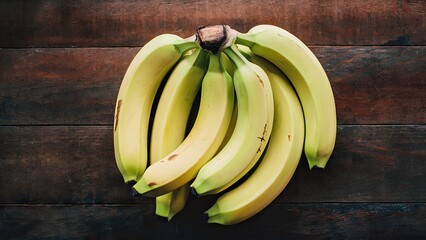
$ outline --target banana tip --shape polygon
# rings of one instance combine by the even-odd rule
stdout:
[[[316,165],[312,166],[311,166],[308,168],[312,171],[320,171],[325,169],[325,167]]]
[[[132,186],[137,183],[136,182],[135,180],[130,180],[124,183],[128,185],[131,186]]]
[[[208,223],[209,217],[208,213],[203,213],[202,218],[203,222]]]
[[[195,188],[194,187],[190,187],[190,191],[193,196],[198,196],[198,194]]]
[[[137,197],[141,196],[141,195],[133,186],[132,189],[132,193],[133,197]]]
[[[163,223],[166,223],[170,220],[166,217],[160,216],[161,215],[156,215],[156,221]]]

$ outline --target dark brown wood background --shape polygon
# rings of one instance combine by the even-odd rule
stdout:
[[[426,239],[426,34],[425,1],[419,0],[355,0],[219,1],[199,0],[195,1],[148,0],[144,1],[57,1],[0,1],[0,238],[73,239],[187,239],[209,237],[220,239],[281,239],[286,238],[309,239]],[[135,54],[148,40],[161,33],[173,33],[185,37],[193,34],[198,25],[225,23],[243,32],[260,23],[275,24],[288,30],[305,42],[319,58],[330,78],[337,104],[338,128],[336,148],[325,170],[309,171],[306,159],[302,159],[290,184],[274,202],[258,215],[238,225],[226,226],[207,224],[202,221],[201,213],[212,205],[216,197],[190,198],[186,208],[168,224],[155,219],[153,198],[133,198],[129,187],[124,185],[114,162],[112,128],[115,100],[124,72]]]

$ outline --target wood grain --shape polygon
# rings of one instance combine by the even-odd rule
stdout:
[[[139,49],[120,48],[112,49],[75,49],[68,48],[64,49],[0,49],[0,122],[5,125],[24,124],[99,124],[112,123],[116,97],[120,83],[129,63]]]
[[[32,126],[22,127],[0,127],[0,166],[0,203],[145,203],[153,200],[146,198],[133,198],[129,187],[124,184],[115,164],[111,126]],[[317,170],[309,171],[305,158],[303,157],[287,189],[277,198],[276,202],[421,202],[426,201],[426,179],[424,173],[426,169],[425,157],[426,153],[426,125],[412,126],[373,126],[355,125],[353,126],[339,126],[335,150],[325,170]]]
[[[309,45],[425,45],[424,9],[426,2],[417,0],[391,0],[384,2],[374,0],[362,1],[343,0],[321,1],[304,0],[300,1],[246,1],[242,0],[230,1],[209,1],[205,0],[187,1],[156,0],[142,1],[111,0],[105,1],[29,1],[20,0],[16,1],[1,1],[0,9],[0,48],[11,47],[42,47],[133,46],[141,46],[156,35],[163,33],[173,33],[185,37],[193,35],[197,26],[213,24],[228,24],[243,33],[257,24],[266,23],[277,25],[289,30]]]
[[[45,125],[112,124],[115,102],[120,84],[129,63],[140,48],[67,48],[63,49],[49,48],[38,48],[34,49],[0,49],[0,125]],[[339,124],[426,124],[426,62],[426,47],[311,47],[323,65],[330,79],[334,91]]]
[[[426,234],[426,222],[424,217],[426,213],[426,205],[419,203],[406,203],[390,204],[386,203],[368,204],[334,204],[330,203],[318,204],[274,204],[269,206],[261,212],[248,220],[237,225],[225,226],[204,223],[200,215],[211,205],[204,205],[196,204],[196,199],[191,199],[191,205],[197,205],[191,208],[187,207],[169,223],[158,222],[153,211],[155,207],[151,204],[123,205],[10,205],[0,205],[0,229],[3,238],[10,239],[16,238],[18,232],[20,239],[46,238],[61,239],[197,239],[201,237],[207,239],[275,239],[283,235],[287,239],[422,239]]]
[[[426,137],[426,125],[415,126],[403,125],[386,126],[372,125],[356,125],[346,126],[338,126],[335,149],[325,169],[314,169],[309,172],[307,161],[302,159],[290,183],[276,201],[281,202],[293,201],[298,202],[374,202],[426,202],[426,189],[419,186],[426,186]]]
[[[0,144],[1,171],[0,178],[1,189],[0,198],[2,203],[61,203],[134,202],[138,199],[133,198],[129,187],[125,185],[115,164],[112,133],[112,127],[86,127],[82,126],[70,127],[32,127],[0,127],[0,138],[4,140]]]

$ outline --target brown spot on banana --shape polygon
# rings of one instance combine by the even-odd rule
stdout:
[[[151,182],[147,184],[150,188],[151,187],[157,184],[158,183],[153,182]]]
[[[288,138],[289,143],[291,140],[291,135],[289,133]]]
[[[263,132],[261,137],[257,137],[262,141],[260,142],[265,141],[266,141],[265,138],[265,136],[267,132],[267,127],[268,123],[265,123]]]
[[[262,79],[257,75],[258,79],[262,85],[262,87],[264,87],[264,83]]]
[[[263,136],[258,137],[259,140],[260,138],[260,142],[259,147],[257,151],[258,152],[262,151],[261,150],[262,142],[266,141],[265,136],[267,132],[267,125],[269,124],[265,123],[264,128],[262,135]]]
[[[172,155],[167,158],[168,160],[172,160],[178,156],[178,154],[174,154]]]
[[[117,106],[115,120],[115,124],[114,131],[116,131],[118,125],[119,117],[120,110],[121,108],[122,100],[120,99],[119,101],[118,99]]]

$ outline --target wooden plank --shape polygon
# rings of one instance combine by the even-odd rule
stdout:
[[[120,84],[128,65],[138,50],[126,48],[106,49],[68,49],[0,49],[0,124],[108,124],[113,123],[113,113],[115,105],[115,100]]]
[[[338,123],[345,124],[426,124],[426,48],[422,47],[407,48],[403,47],[330,47],[324,48],[318,47],[313,49],[329,76],[334,93],[336,103]]]
[[[276,201],[281,202],[315,202],[319,201],[324,202],[376,202],[426,202],[426,189],[420,186],[426,186],[426,133],[426,125],[414,126],[403,125],[399,126],[385,126],[371,125],[365,126],[353,125],[351,126],[338,126],[337,139],[335,149],[325,169],[314,169],[310,171],[306,160],[302,158],[291,182]]]
[[[361,1],[342,0],[324,1],[299,0],[283,1],[246,1],[242,0],[230,1],[209,1],[205,0],[189,1],[154,0],[142,1],[111,0],[107,1],[28,1],[21,0],[17,1],[1,1],[0,9],[0,48],[11,47],[74,47],[97,46],[140,46],[156,35],[163,33],[173,33],[185,37],[192,35],[198,26],[213,24],[228,24],[243,33],[255,25],[263,23],[275,24],[289,30],[310,45],[425,45],[424,14],[425,2],[417,0],[391,0],[384,3],[375,0]]]
[[[146,203],[153,200],[146,198],[133,198],[129,187],[124,184],[115,164],[113,148],[112,126],[43,126],[39,127],[29,126],[27,127],[0,127],[0,190],[0,203]],[[317,170],[309,171],[306,161],[303,157],[287,189],[275,200],[279,203],[289,202],[426,202],[426,178],[424,174],[426,170],[426,125],[408,126],[404,125],[392,126],[366,126],[362,125],[346,126],[338,126],[338,134],[335,150],[325,170]]]
[[[194,200],[194,207],[188,207],[168,223],[160,223],[155,218],[153,205],[46,205],[0,205],[0,231],[3,239],[32,239],[37,238],[70,239],[193,239],[202,237],[210,239],[275,239],[283,237],[293,239],[423,239],[426,235],[426,222],[424,217],[426,213],[426,205],[422,203],[407,203],[391,204],[387,203],[365,204],[274,204],[269,206],[261,212],[244,222],[231,226],[226,226],[205,223],[201,217],[206,206],[198,205]]]
[[[0,127],[0,154],[1,164],[0,185],[2,190],[0,194],[1,203],[42,203],[46,202],[53,203],[69,203],[126,202],[130,203],[139,201],[140,199],[133,198],[130,187],[125,185],[120,175],[115,163],[112,132],[112,127],[85,127],[78,126],[74,127]]]
[[[140,48],[96,48],[78,49],[70,48],[60,49],[52,48],[38,49],[0,49],[0,125],[103,124],[112,124],[115,101],[122,78],[130,62]],[[317,55],[329,76],[335,96],[339,124],[426,124],[426,118],[426,47],[312,47],[313,52]]]

